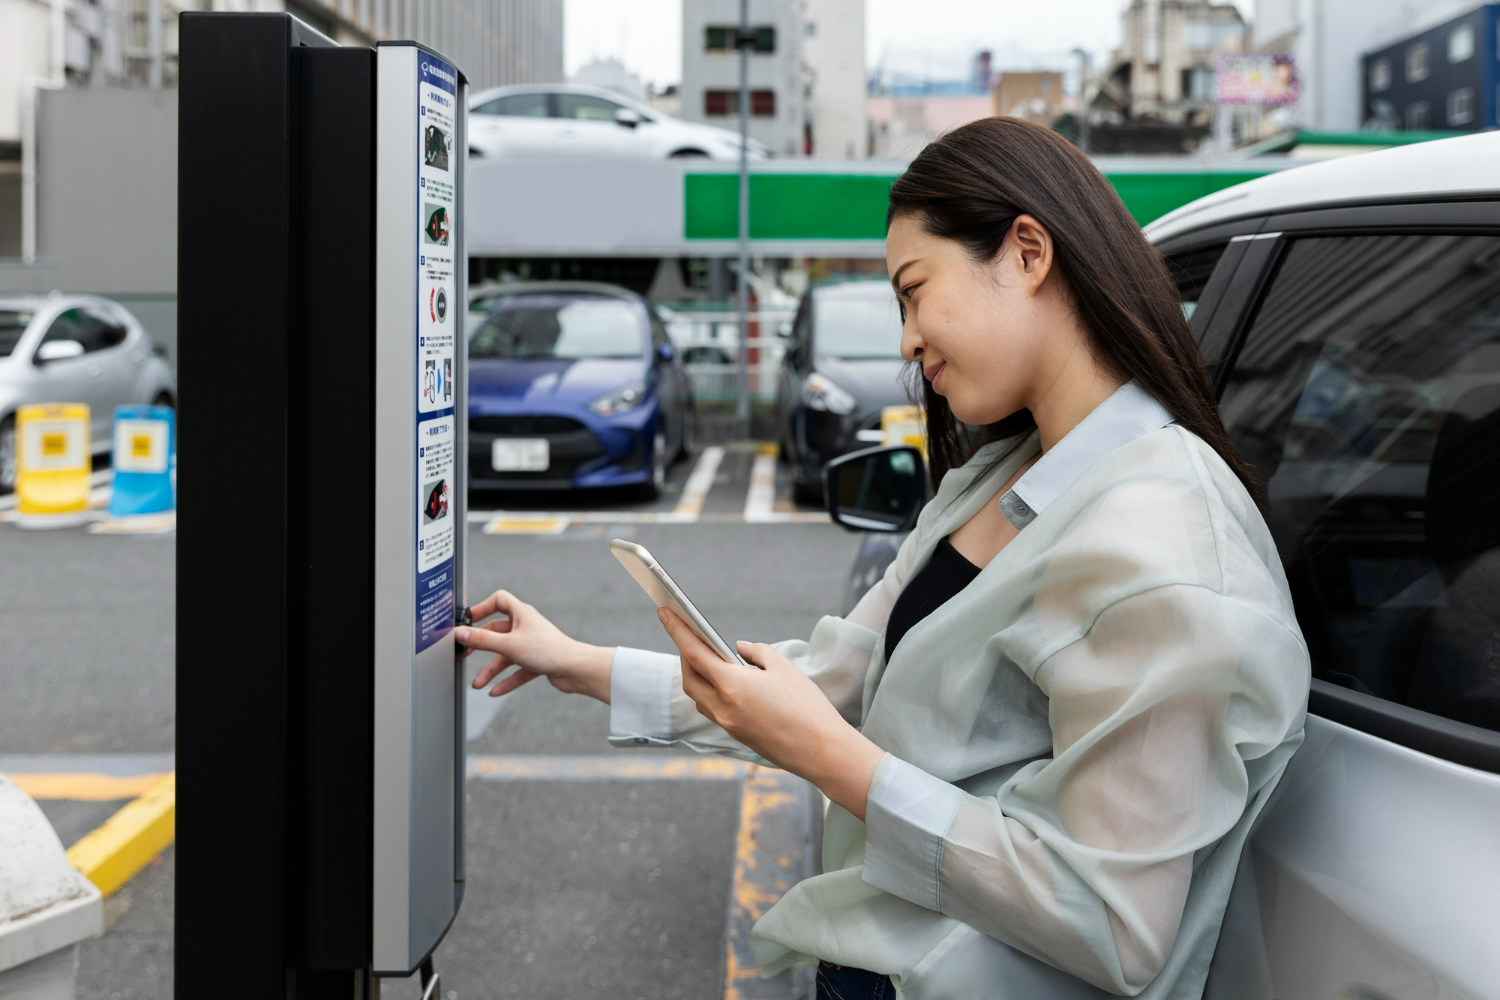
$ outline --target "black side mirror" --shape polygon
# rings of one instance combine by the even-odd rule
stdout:
[[[911,530],[927,497],[927,482],[923,460],[919,449],[903,445],[862,450],[834,459],[825,468],[825,495],[830,518],[850,530],[870,532],[903,532]]]
[[[656,353],[659,359],[664,362],[669,362],[674,358],[676,354],[674,346],[670,343],[663,343],[657,344]]]

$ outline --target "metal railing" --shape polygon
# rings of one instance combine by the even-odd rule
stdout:
[[[690,376],[695,402],[727,403],[736,400],[740,343],[737,313],[728,310],[669,312],[663,310],[666,326]],[[774,401],[794,311],[790,309],[762,309],[748,314],[750,336],[746,339],[748,394],[752,402]]]

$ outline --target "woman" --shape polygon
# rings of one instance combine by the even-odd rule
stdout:
[[[1203,367],[1164,266],[1112,190],[1085,158],[1051,132],[1015,119],[991,118],[960,128],[927,147],[890,191],[886,263],[903,312],[903,356],[921,368],[935,494],[885,576],[845,619],[823,618],[808,641],[738,646],[763,672],[725,664],[670,612],[661,617],[682,656],[586,646],[563,635],[534,608],[501,591],[475,610],[508,617],[458,634],[458,642],[499,654],[476,678],[481,687],[513,663],[523,668],[492,689],[503,694],[536,676],[611,703],[612,742],[678,745],[770,761],[811,781],[829,797],[822,874],[793,887],[757,924],[752,942],[764,973],[819,961],[820,997],[1199,997],[1246,833],[1301,739],[1310,668],[1275,548],[1252,496],[1252,481],[1226,438]],[[972,451],[961,425],[987,427],[983,445]]]

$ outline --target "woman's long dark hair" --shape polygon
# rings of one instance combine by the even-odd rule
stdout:
[[[1224,431],[1212,387],[1164,261],[1148,242],[1112,187],[1084,155],[1053,131],[1017,118],[991,117],[957,128],[926,147],[890,189],[887,228],[898,215],[913,214],[929,234],[959,242],[976,263],[994,261],[1014,220],[1023,213],[1035,217],[1053,238],[1054,258],[1097,362],[1116,378],[1135,381],[1173,415],[1177,423],[1210,444],[1255,498],[1256,484]],[[1013,435],[1035,425],[1025,409],[987,427],[978,441],[955,419],[946,400],[915,372],[926,416],[930,472],[935,487],[948,470],[966,461],[981,443]]]

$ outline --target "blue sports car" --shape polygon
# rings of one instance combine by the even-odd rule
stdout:
[[[560,489],[632,486],[648,498],[661,494],[670,462],[692,449],[693,413],[689,379],[665,329],[645,299],[619,287],[580,281],[509,285],[485,297],[487,314],[469,333],[469,468],[472,487],[507,489]]]

